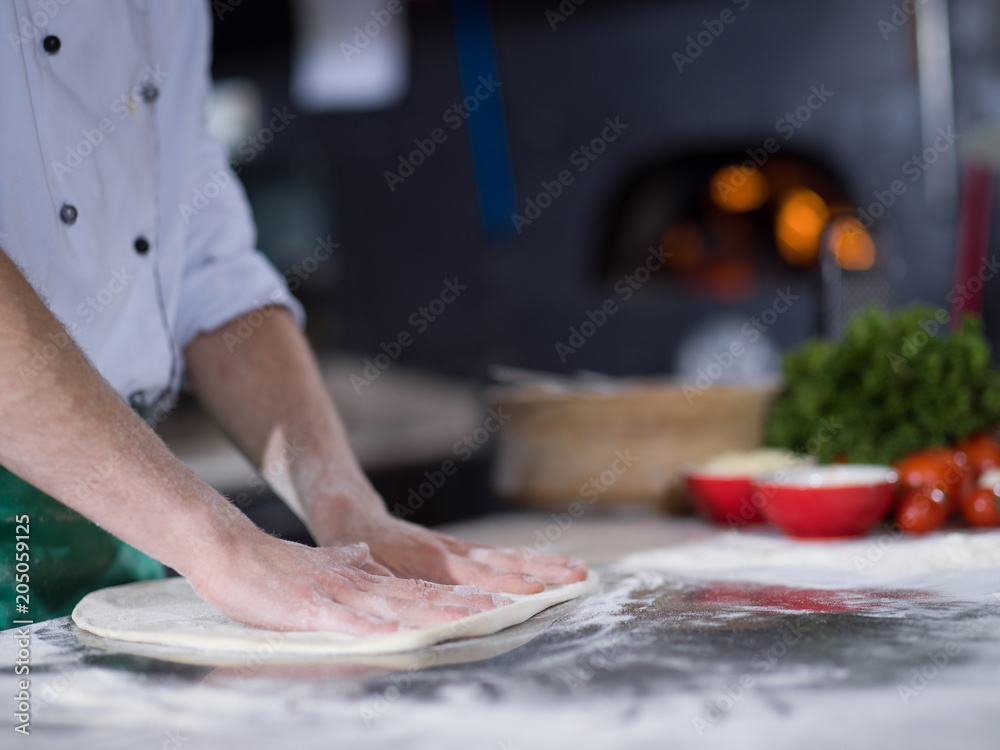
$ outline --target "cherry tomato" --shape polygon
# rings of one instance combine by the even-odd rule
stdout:
[[[961,506],[962,514],[968,524],[974,526],[991,527],[1000,526],[1000,499],[992,489],[978,488],[963,496]]]
[[[957,449],[965,453],[968,458],[970,468],[978,474],[989,469],[1000,467],[1000,444],[990,433],[977,433],[967,437],[958,444]]]
[[[947,448],[931,448],[911,454],[902,460],[897,466],[900,479],[900,485],[903,489],[916,490],[926,490],[937,489],[944,493],[946,506],[951,510],[956,508],[969,471],[968,458],[963,452]]]
[[[937,489],[921,489],[915,490],[909,489],[904,491],[896,507],[895,515],[896,521],[903,530],[913,533],[925,533],[938,529],[946,522],[950,512],[944,493]]]

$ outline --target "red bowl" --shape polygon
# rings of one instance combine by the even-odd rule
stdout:
[[[837,464],[812,467],[792,472],[778,473],[751,481],[752,485],[762,501],[761,513],[765,519],[790,536],[810,538],[848,537],[864,536],[886,516],[892,506],[898,479],[896,471],[891,466],[849,464]]]
[[[752,502],[753,490],[751,476],[716,473],[709,470],[692,469],[686,475],[688,494],[696,510],[705,518],[715,523],[738,526],[764,522],[757,506]]]

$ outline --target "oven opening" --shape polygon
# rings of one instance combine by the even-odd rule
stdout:
[[[653,248],[662,250],[663,265],[654,272],[655,286],[679,289],[713,300],[735,303],[748,299],[761,283],[779,277],[810,275],[818,279],[825,256],[842,271],[868,271],[876,265],[876,240],[859,219],[840,178],[818,159],[798,155],[769,153],[763,145],[746,149],[718,150],[665,158],[626,179],[610,212],[605,242],[600,250],[598,272],[603,281],[614,281],[642,266]]]

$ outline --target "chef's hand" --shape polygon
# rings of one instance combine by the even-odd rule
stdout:
[[[387,576],[387,571],[373,562],[366,544],[315,548],[281,540],[255,530],[234,543],[187,574],[197,593],[233,619],[258,627],[275,630],[332,631],[361,635],[392,632],[408,628],[443,624],[509,603],[510,599],[466,586],[450,586]]]
[[[587,566],[582,560],[562,556],[542,554],[533,550],[511,549],[472,544],[454,537],[406,522],[390,515],[380,501],[363,504],[363,508],[345,512],[341,510],[334,519],[318,520],[313,525],[313,532],[320,544],[348,544],[364,541],[370,549],[373,560],[392,574],[407,579],[422,579],[443,584],[465,584],[489,591],[517,594],[532,594],[544,590],[546,584],[563,584],[583,580],[587,575]]]
[[[288,311],[278,308],[267,308],[250,324],[247,317],[234,320],[216,331],[199,335],[185,350],[186,370],[203,404],[256,467],[274,467],[295,490],[284,499],[305,522],[318,543],[325,547],[367,542],[375,563],[385,567],[377,570],[407,579],[419,578],[443,584],[467,584],[494,591],[522,594],[540,592],[547,583],[560,584],[584,579],[588,570],[582,562],[528,551],[508,550],[474,545],[391,517],[381,498],[366,479],[350,447],[344,427],[308,345]],[[253,336],[241,335],[242,326],[249,326]],[[231,340],[241,341],[234,350]]]

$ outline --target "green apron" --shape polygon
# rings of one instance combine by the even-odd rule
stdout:
[[[31,620],[38,622],[70,614],[74,606],[89,592],[108,586],[165,577],[165,569],[160,563],[118,539],[71,509],[55,500],[0,466],[0,629],[13,628],[13,620]],[[29,573],[30,599],[27,612],[17,612],[15,598],[15,534],[23,534],[23,529],[16,531],[15,517],[27,515],[29,522],[30,569]]]

